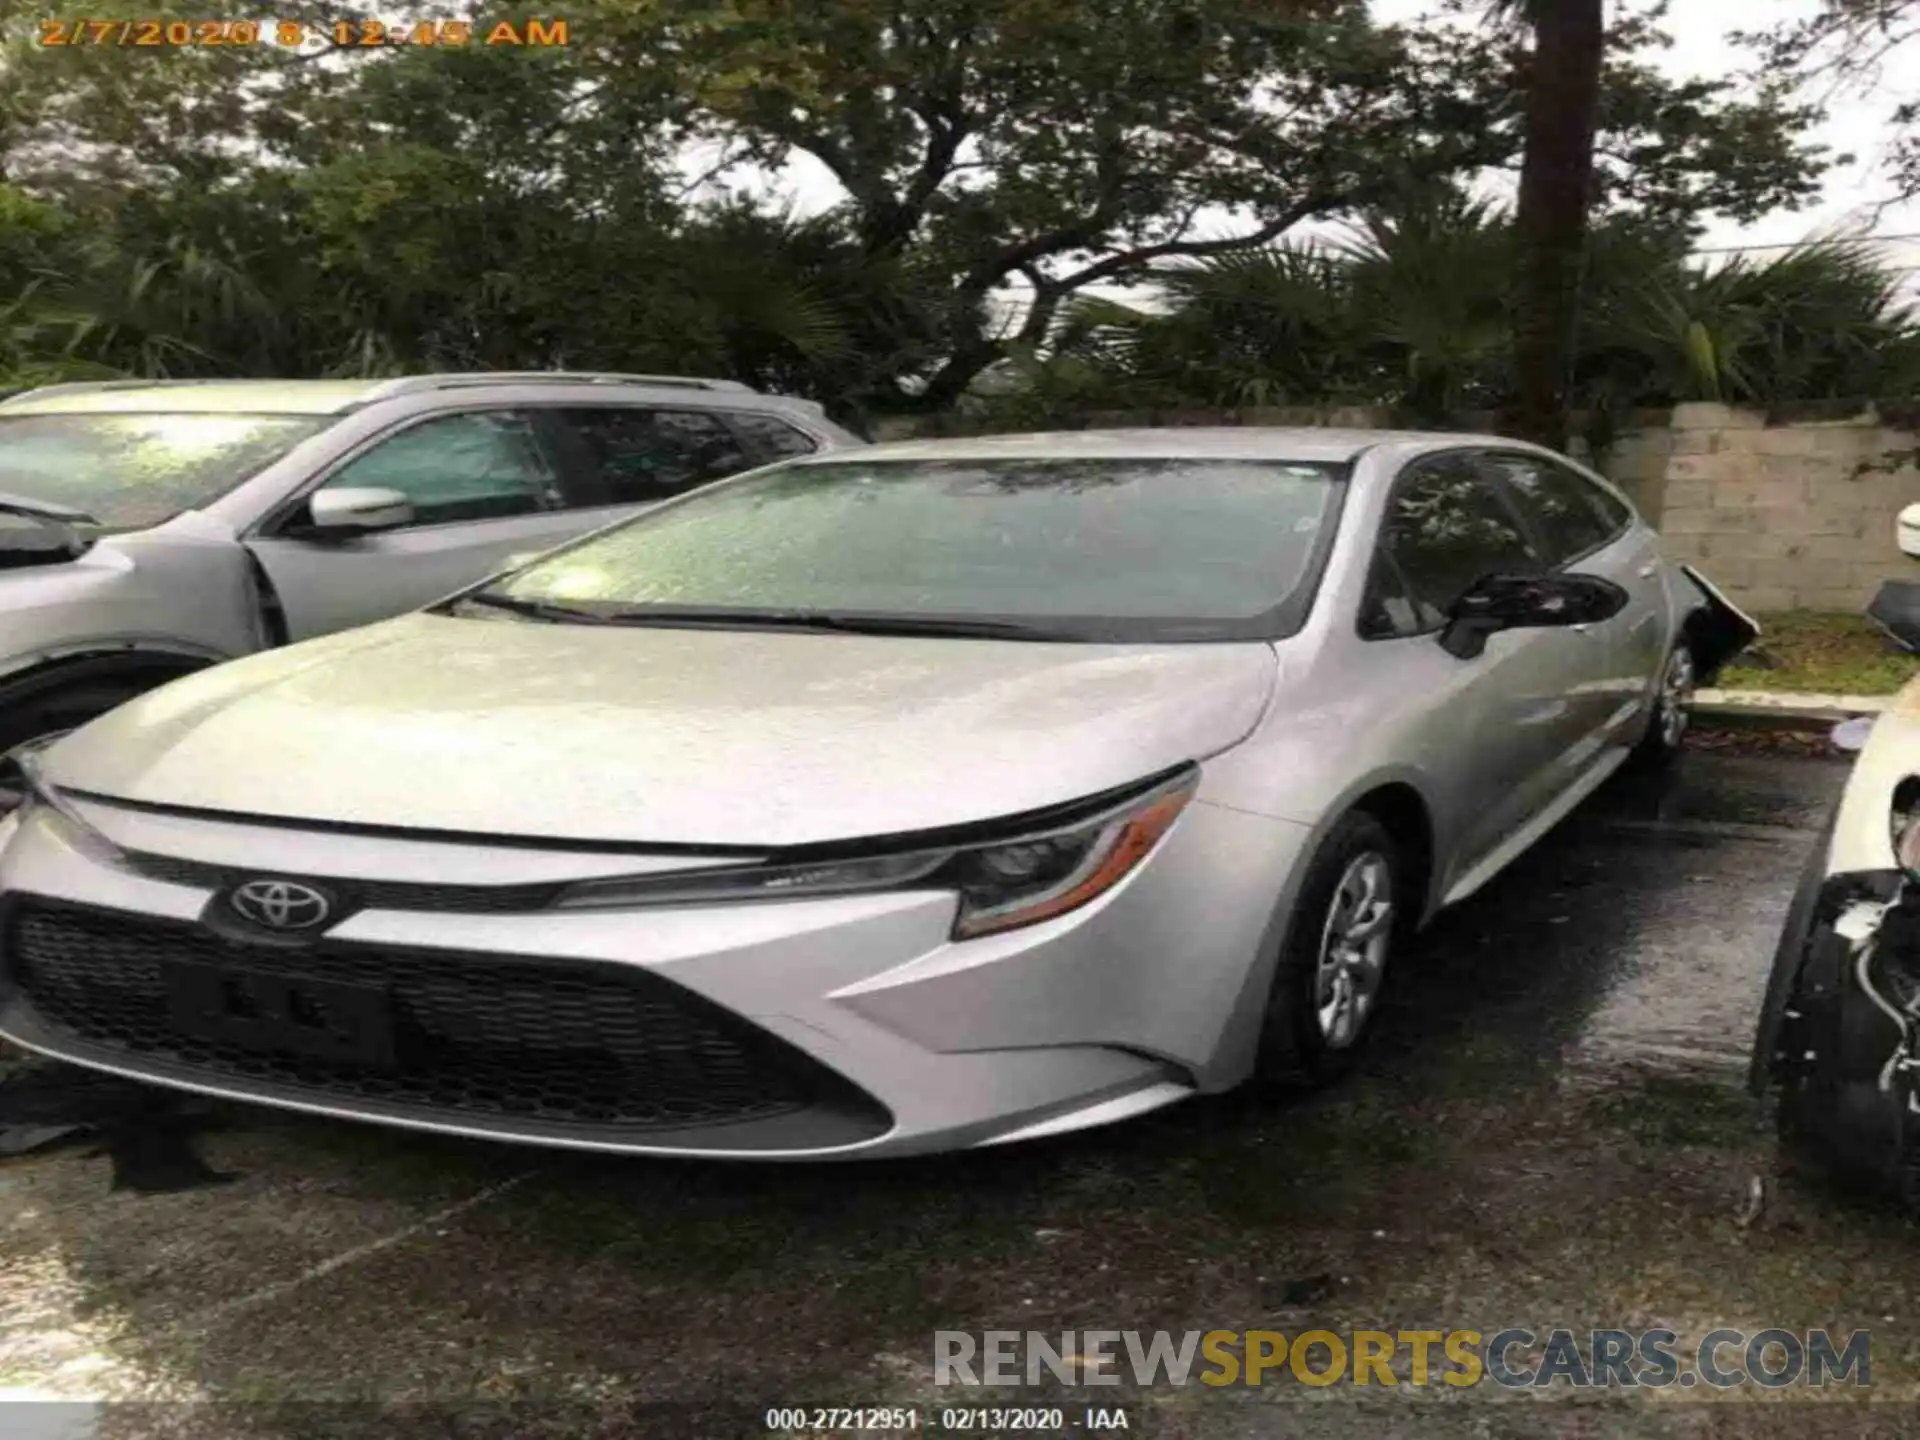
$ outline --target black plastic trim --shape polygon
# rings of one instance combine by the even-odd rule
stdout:
[[[806,1108],[756,1119],[637,1127],[496,1116],[487,1112],[372,1098],[317,1085],[300,1085],[175,1061],[81,1037],[43,1016],[17,981],[11,943],[17,916],[26,908],[177,931],[204,938],[209,932],[189,922],[15,892],[0,899],[0,1032],[32,1048],[177,1085],[431,1129],[645,1151],[666,1145],[719,1150],[802,1150],[843,1148],[880,1137],[894,1126],[892,1114],[878,1099],[817,1059],[734,1012],[654,972],[602,961],[506,954],[479,956],[414,947],[324,941],[317,949],[334,953],[421,954],[442,965],[460,962],[536,965],[561,973],[623,972],[622,979],[674,992],[674,1004],[734,1031],[749,1033],[755,1044],[798,1073],[818,1098]]]

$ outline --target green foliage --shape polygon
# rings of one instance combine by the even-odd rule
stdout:
[[[1511,386],[1513,241],[1507,218],[1485,206],[1439,196],[1414,199],[1361,218],[1350,241],[1317,248],[1285,246],[1212,260],[1160,274],[1158,303],[1146,309],[1091,302],[1070,313],[1051,352],[1022,366],[1011,391],[987,402],[990,415],[1035,424],[1047,409],[1382,404],[1429,422],[1494,406]],[[1770,406],[1788,401],[1905,395],[1920,387],[1920,320],[1898,300],[1896,280],[1861,246],[1817,244],[1760,262],[1688,263],[1684,234],[1656,224],[1617,218],[1601,226],[1588,250],[1575,369],[1575,405],[1601,413],[1705,398]]]
[[[333,375],[432,366],[576,366],[704,371],[816,396],[847,417],[950,406],[986,372],[1011,371],[1050,393],[1220,397],[1226,404],[1400,392],[1427,409],[1479,402],[1501,388],[1502,296],[1487,227],[1404,211],[1336,255],[1285,241],[1301,221],[1377,214],[1416,178],[1463,181],[1517,163],[1525,47],[1518,35],[1453,24],[1418,30],[1370,25],[1361,0],[584,0],[567,46],[288,51],[273,47],[143,51],[36,44],[42,11],[0,0],[0,327],[0,384],[57,373]],[[1809,116],[1763,91],[1735,97],[1669,81],[1636,58],[1652,32],[1629,16],[1614,31],[1603,124],[1602,211],[1616,217],[1748,213],[1801,197],[1824,162],[1801,136]],[[797,156],[836,177],[840,202],[799,219],[766,193],[765,168]],[[1146,278],[1166,285],[1175,313],[1123,316],[1086,299],[1102,285]],[[415,7],[291,0],[274,19],[410,18]],[[714,168],[698,185],[683,172],[694,154]]]

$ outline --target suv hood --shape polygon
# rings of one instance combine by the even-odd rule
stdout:
[[[1266,643],[1112,646],[767,631],[559,625],[414,615],[206,670],[146,695],[79,730],[47,754],[46,775],[57,786],[135,802],[323,822],[585,841],[773,847],[921,830],[1009,815],[1081,798],[1222,750],[1248,735],[1275,686],[1276,654]]]

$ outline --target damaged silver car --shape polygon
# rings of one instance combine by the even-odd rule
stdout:
[[[116,381],[48,386],[0,401],[0,759],[32,741],[69,730],[150,688],[212,663],[386,618],[429,603],[500,568],[513,554],[542,550],[714,479],[785,458],[859,443],[811,402],[761,394],[733,381],[609,374],[493,372],[346,381]]]
[[[193,1091],[434,1131],[633,1153],[792,1160],[920,1153],[1034,1139],[1117,1121],[1244,1082],[1326,1084],[1350,1069],[1374,1028],[1401,937],[1486,884],[1628,760],[1671,761],[1683,746],[1689,689],[1754,628],[1680,565],[1617,489],[1549,451],[1492,436],[1243,427],[1003,436],[911,443],[808,458],[708,485],[418,613],[183,679],[22,758],[30,801],[0,824],[0,1036],[66,1060]]]

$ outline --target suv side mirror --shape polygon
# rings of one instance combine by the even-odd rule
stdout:
[[[1454,602],[1439,638],[1443,648],[1458,658],[1469,659],[1483,653],[1487,636],[1508,629],[1585,625],[1610,619],[1626,606],[1629,597],[1622,587],[1601,577],[1581,574],[1519,574],[1497,573],[1482,577]]]
[[[1896,522],[1896,535],[1897,543],[1902,552],[1911,557],[1920,558],[1920,501],[1905,507],[1899,512]]]
[[[410,499],[402,493],[391,489],[342,487],[316,491],[309,499],[310,526],[315,531],[341,536],[395,528],[412,523],[415,510]]]

